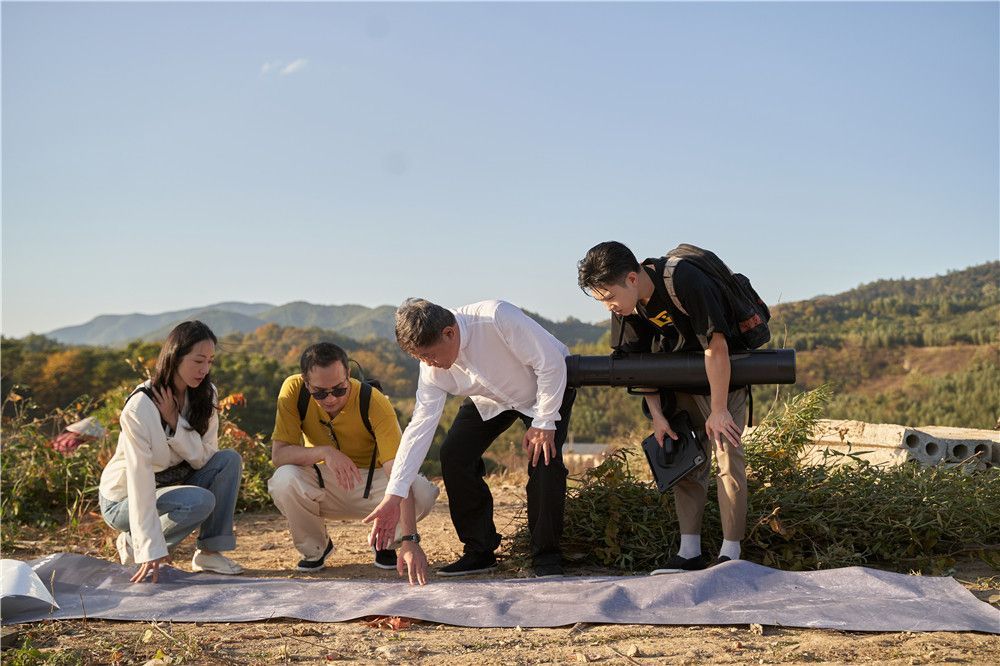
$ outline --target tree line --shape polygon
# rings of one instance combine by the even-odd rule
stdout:
[[[799,384],[781,389],[779,395],[787,396],[831,382],[837,389],[827,408],[831,417],[920,425],[931,424],[992,428],[1000,415],[1000,326],[1000,261],[933,278],[914,280],[881,280],[841,294],[773,307],[772,345],[797,348]],[[379,379],[405,424],[411,412],[418,365],[391,341],[377,338],[360,342],[326,329],[287,327],[269,323],[249,333],[236,333],[221,338],[213,377],[223,394],[242,393],[246,403],[233,415],[247,432],[268,435],[273,426],[276,395],[284,378],[297,371],[298,358],[305,346],[323,339],[340,344],[364,369],[366,376]],[[111,390],[140,382],[155,362],[159,344],[137,341],[119,349],[66,345],[36,334],[19,339],[2,338],[3,361],[0,388],[5,399],[13,387],[32,400],[41,415],[86,397],[100,401]],[[645,427],[637,399],[621,390],[590,388],[580,390],[574,409],[571,435],[577,441],[609,442]],[[572,343],[572,353],[596,355],[609,353],[609,330],[569,319],[556,334]],[[905,368],[908,348],[971,346],[979,350],[930,373]],[[756,387],[758,411],[773,403],[775,387]]]

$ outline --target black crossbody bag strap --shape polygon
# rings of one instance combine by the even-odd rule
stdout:
[[[126,399],[123,404],[123,406],[128,403],[130,399],[139,393],[144,393],[155,403],[155,397],[151,388],[142,385],[133,390]],[[166,432],[167,424],[161,416],[160,419],[161,425]]]
[[[365,489],[363,497],[366,499],[369,497],[377,460],[378,442],[369,418],[369,410],[371,402],[372,392],[372,387],[366,382],[362,382],[360,396],[360,412],[363,423],[374,440],[373,450]]]

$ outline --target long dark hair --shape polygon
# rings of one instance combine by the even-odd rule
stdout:
[[[200,321],[188,321],[177,325],[169,334],[161,349],[152,378],[152,385],[173,392],[173,380],[183,357],[189,354],[194,346],[202,341],[211,340],[215,345],[219,341],[209,327]],[[216,407],[213,398],[213,391],[210,372],[196,388],[187,388],[188,398],[191,406],[188,420],[194,430],[203,436],[207,430],[209,421]]]

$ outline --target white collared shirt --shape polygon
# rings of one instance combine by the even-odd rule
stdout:
[[[489,420],[508,410],[514,410],[532,418],[532,427],[555,431],[566,386],[565,358],[569,353],[567,347],[515,306],[504,301],[490,300],[464,306],[454,311],[460,335],[460,350],[455,362],[449,369],[435,368],[421,362],[413,416],[403,434],[386,493],[406,497],[431,444],[448,395],[470,396],[483,420]]]

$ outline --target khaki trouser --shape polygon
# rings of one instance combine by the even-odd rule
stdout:
[[[711,412],[710,397],[677,392],[677,409],[687,411],[695,429],[707,448],[714,452],[719,469],[716,481],[724,540],[741,541],[745,535],[747,507],[747,493],[746,462],[743,448],[734,446],[724,437],[722,451],[713,442],[709,442],[704,430],[705,422]],[[707,451],[706,463],[679,481],[673,488],[675,503],[681,534],[700,534],[704,509],[706,502],[712,454]],[[747,422],[747,389],[739,389],[728,394],[728,409],[738,427],[744,428]]]
[[[328,540],[324,519],[345,520],[361,520],[376,508],[384,496],[389,480],[382,469],[375,469],[371,490],[368,499],[363,498],[368,469],[361,469],[362,482],[349,491],[345,491],[337,484],[335,476],[326,466],[281,465],[268,481],[268,490],[275,504],[288,522],[294,546],[307,559],[318,559],[325,550]],[[439,493],[438,487],[423,476],[418,476],[411,488],[415,501],[416,519],[421,520],[431,511]],[[321,470],[325,488],[319,486],[316,468]],[[397,525],[396,540],[403,534],[401,522]]]

